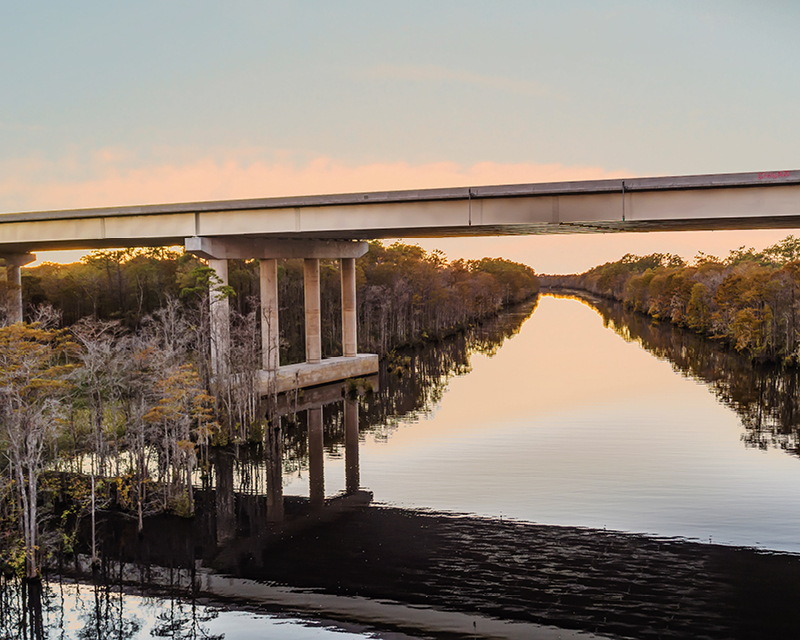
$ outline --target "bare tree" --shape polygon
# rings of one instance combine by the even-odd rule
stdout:
[[[67,376],[72,366],[60,363],[59,358],[73,347],[62,332],[46,330],[36,326],[19,323],[0,329],[0,437],[16,482],[16,489],[22,508],[22,530],[26,561],[26,575],[30,580],[38,576],[37,542],[39,530],[38,513],[38,478],[46,462],[45,457],[49,445],[56,435],[65,413],[63,400],[68,388]]]
[[[92,433],[91,476],[92,563],[97,563],[96,543],[97,475],[104,477],[107,473],[106,464],[108,453],[108,435],[113,436],[116,475],[119,475],[119,439],[118,410],[122,391],[120,387],[122,362],[117,346],[124,331],[118,322],[85,318],[72,327],[72,332],[81,346],[78,357],[82,365],[74,374],[78,395],[86,400]]]

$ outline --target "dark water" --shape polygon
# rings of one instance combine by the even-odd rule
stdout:
[[[130,521],[108,518],[101,524],[104,565],[89,586],[85,556],[60,569],[68,581],[52,577],[44,600],[52,610],[44,616],[51,638],[243,638],[574,637],[797,637],[796,603],[800,592],[800,490],[798,449],[797,374],[758,366],[710,342],[600,300],[547,296],[478,330],[420,350],[398,354],[385,363],[375,392],[342,401],[340,389],[311,391],[298,398],[261,445],[218,453],[212,490],[198,489],[198,515],[192,520],[163,517],[150,519],[141,538]]]

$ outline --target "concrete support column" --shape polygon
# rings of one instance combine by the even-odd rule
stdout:
[[[283,452],[282,441],[282,426],[280,417],[275,417],[272,424],[268,426],[266,437],[267,459],[267,522],[282,522],[284,518],[284,507],[282,477],[282,456]]]
[[[310,502],[313,507],[321,507],[324,503],[325,490],[324,485],[324,449],[322,408],[312,408],[307,410],[308,434],[309,468]]]
[[[359,421],[358,400],[346,398],[344,402],[345,449],[345,465],[346,493],[352,493],[358,491],[360,484],[359,459]]]
[[[211,283],[209,295],[210,303],[210,319],[211,365],[212,373],[216,376],[223,376],[227,374],[227,358],[229,353],[230,337],[230,307],[228,297],[220,294],[216,287],[228,285],[228,264],[227,259],[209,259],[208,264],[215,272],[220,281]]]
[[[279,336],[277,259],[261,259],[260,264],[260,281],[262,352],[262,368],[268,371],[277,371],[279,364]]]
[[[9,324],[14,324],[23,321],[23,314],[21,280],[21,267],[13,262],[7,261],[6,273],[9,286],[7,294],[7,316]]]
[[[306,351],[306,362],[312,364],[321,362],[321,351],[320,286],[319,259],[304,259],[304,281],[305,315]]]
[[[341,267],[342,320],[342,337],[343,357],[354,357],[357,353],[357,319],[356,296],[356,274],[354,258],[344,258],[340,259]]]
[[[6,310],[8,323],[12,324],[23,321],[22,289],[21,276],[21,267],[35,260],[35,254],[11,254],[13,255],[0,256],[4,258],[6,266],[6,278],[9,286],[8,289],[6,302],[7,306]]]

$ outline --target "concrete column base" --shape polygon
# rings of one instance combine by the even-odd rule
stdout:
[[[303,363],[281,366],[274,372],[264,370],[260,371],[259,391],[262,396],[274,393],[281,393],[295,389],[318,386],[350,378],[356,378],[370,375],[379,372],[379,357],[375,354],[359,354],[353,357],[339,357],[327,358],[315,364]]]

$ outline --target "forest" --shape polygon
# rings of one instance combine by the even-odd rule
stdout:
[[[206,486],[211,472],[209,457],[215,448],[259,442],[272,426],[254,382],[261,363],[258,261],[230,261],[228,294],[232,307],[231,346],[224,375],[210,376],[209,296],[221,288],[204,262],[180,251],[162,248],[93,252],[74,265],[46,264],[22,270],[25,323],[9,324],[6,319],[8,285],[0,290],[0,555],[1,571],[35,581],[50,553],[68,554],[74,551],[81,522],[91,517],[91,551],[95,559],[94,519],[98,510],[113,507],[142,523],[148,515],[167,512],[190,518],[194,512],[194,486],[198,479]],[[501,259],[447,261],[442,254],[399,243],[386,246],[376,241],[357,263],[359,350],[388,356],[402,376],[401,349],[462,332],[497,315],[502,308],[537,296],[538,278],[530,267]],[[279,264],[281,363],[303,360],[303,261],[285,260]],[[341,354],[341,308],[338,263],[321,261],[323,357]]]
[[[617,261],[598,266],[578,275],[540,276],[543,287],[582,290],[622,302],[628,308],[660,320],[668,321],[730,346],[756,360],[792,365],[798,364],[800,341],[798,317],[800,301],[800,240],[790,236],[761,251],[744,247],[733,250],[724,259],[699,252],[691,264],[676,255],[655,253],[644,257],[628,254]]]

